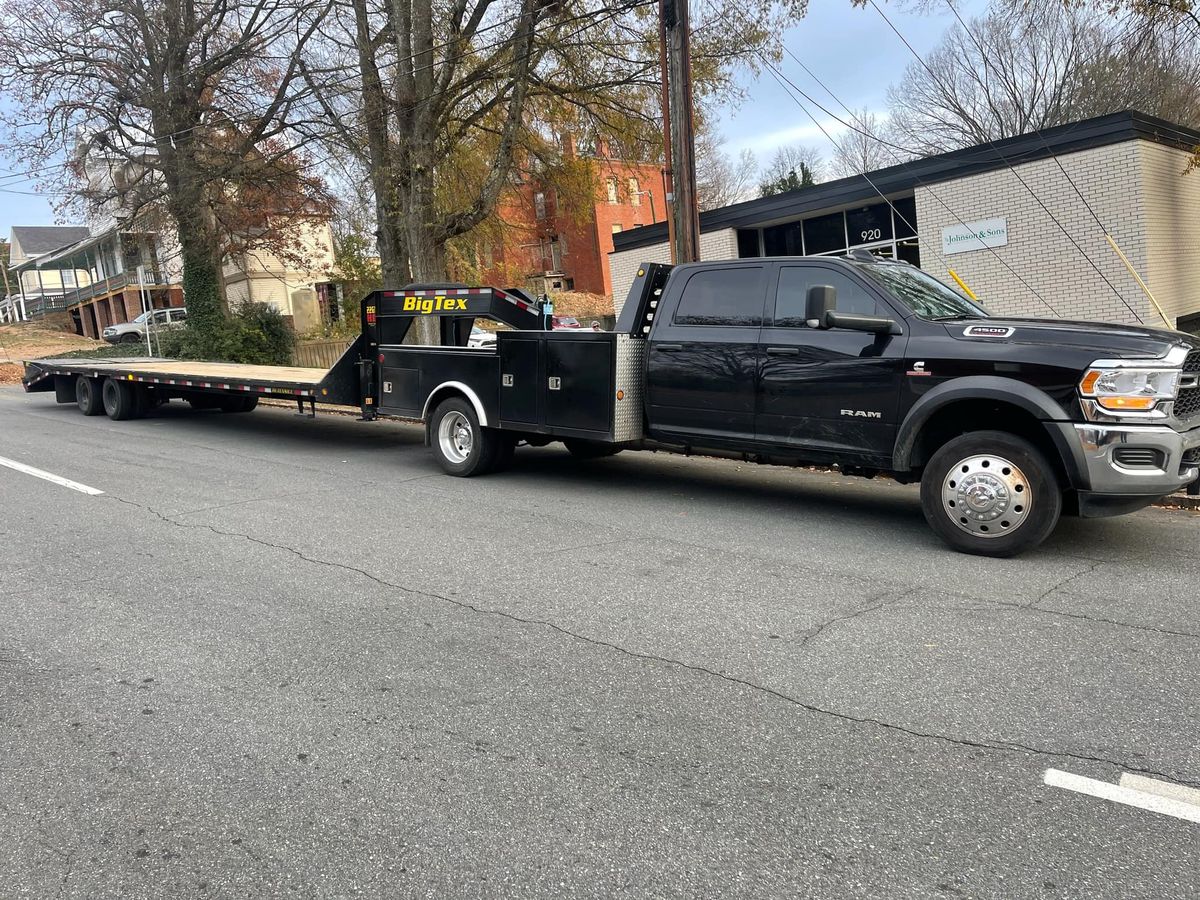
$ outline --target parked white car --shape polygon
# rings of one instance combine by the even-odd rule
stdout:
[[[112,344],[125,343],[133,343],[145,341],[147,324],[149,321],[155,329],[181,326],[186,321],[187,313],[186,308],[166,308],[143,312],[130,322],[122,323],[104,328],[102,338]]]
[[[497,337],[495,333],[484,329],[477,326],[473,326],[469,337],[467,346],[471,348],[483,348],[494,349],[497,345]]]

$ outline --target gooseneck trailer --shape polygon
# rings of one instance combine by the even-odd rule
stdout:
[[[470,477],[503,468],[518,445],[561,441],[574,455],[596,457],[634,448],[703,453],[765,463],[838,465],[845,473],[920,482],[922,507],[933,530],[956,550],[987,555],[1013,555],[1041,543],[1064,513],[1098,517],[1131,511],[1187,485],[1200,486],[1200,339],[1179,332],[1092,323],[996,318],[946,285],[910,265],[853,254],[848,258],[772,258],[640,267],[613,332],[547,330],[548,308],[520,290],[487,287],[421,286],[372,293],[362,304],[360,335],[329,371],[166,360],[40,360],[26,363],[25,390],[50,392],[88,414],[128,420],[173,399],[230,412],[250,411],[261,396],[290,399],[313,415],[319,403],[357,406],[367,422],[381,416],[423,420],[432,454],[448,474]],[[415,320],[436,316],[441,340],[437,347],[406,343]],[[494,347],[467,346],[476,319],[488,319],[500,328]]]

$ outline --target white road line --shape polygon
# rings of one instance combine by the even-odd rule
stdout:
[[[1196,823],[1200,823],[1200,806],[1183,801],[1093,779],[1054,769],[1047,769],[1044,776],[1044,784],[1052,786]]]
[[[24,464],[4,457],[0,457],[0,465],[59,485],[91,496],[102,495],[103,491]]]
[[[1122,773],[1119,780],[1120,786],[1194,805],[1200,807],[1200,789],[1185,786],[1130,773]]]

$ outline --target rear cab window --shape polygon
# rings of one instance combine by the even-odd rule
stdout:
[[[692,273],[684,285],[678,305],[674,313],[673,324],[684,326],[758,327],[762,324],[763,304],[763,284],[764,266],[737,266],[727,268],[701,269]]]

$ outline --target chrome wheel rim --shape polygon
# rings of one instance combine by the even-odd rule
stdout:
[[[1012,461],[993,454],[966,457],[950,469],[943,482],[941,495],[944,511],[959,529],[979,538],[997,538],[1017,530],[1027,519],[1034,500],[1027,477]]]
[[[439,424],[438,437],[440,449],[445,457],[455,464],[460,464],[466,461],[471,455],[473,443],[473,434],[470,423],[466,417],[460,412],[455,411],[444,416]]]

